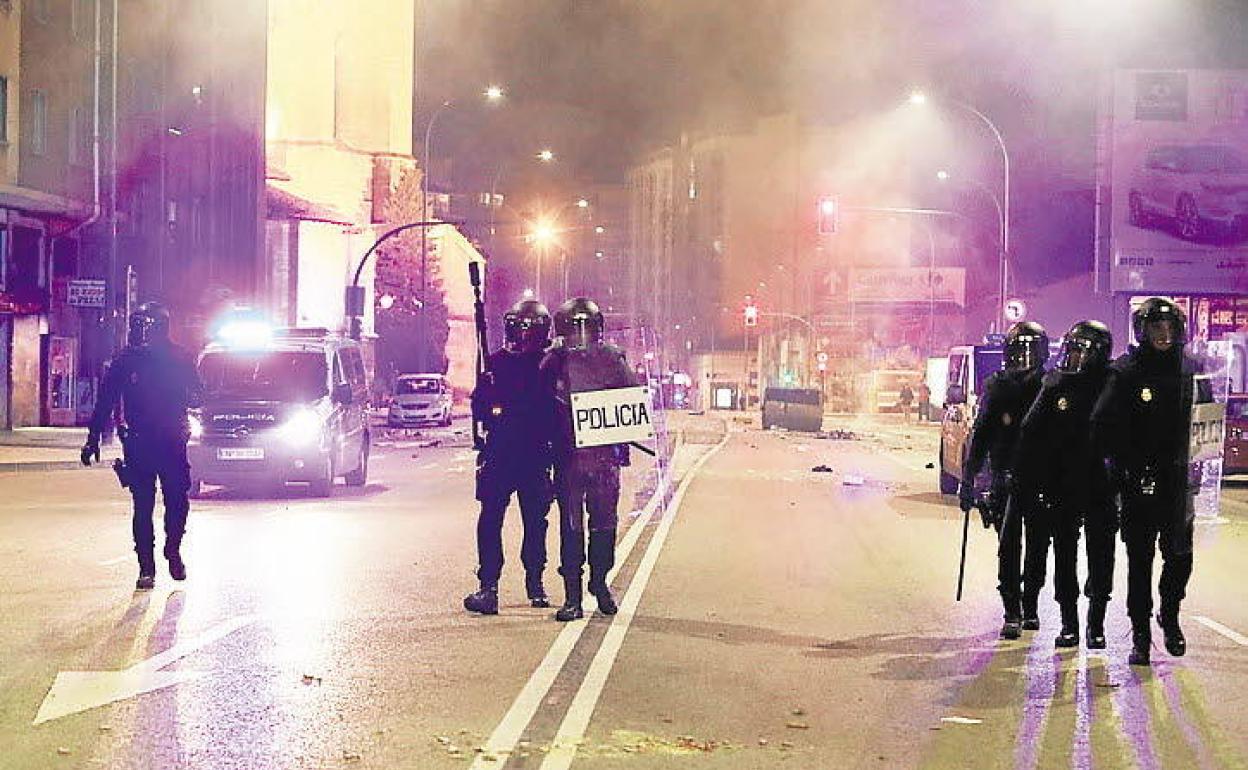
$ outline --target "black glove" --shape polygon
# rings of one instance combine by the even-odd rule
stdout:
[[[90,435],[80,451],[80,460],[83,465],[89,467],[92,463],[92,457],[97,464],[101,458],[98,438]]]
[[[959,506],[961,511],[965,513],[969,512],[976,504],[977,496],[973,484],[963,481],[959,488]]]

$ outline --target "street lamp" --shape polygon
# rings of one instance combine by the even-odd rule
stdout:
[[[555,153],[549,149],[541,149],[536,155],[537,159],[545,163],[549,163],[555,161]]]
[[[996,315],[999,331],[1004,331],[1005,319],[1005,306],[1007,288],[1008,258],[1010,251],[1010,164],[1009,153],[1000,130],[990,118],[972,105],[955,99],[941,100],[972,115],[987,126],[996,141],[1002,157],[1003,171],[1001,218],[1001,252],[999,256],[999,300]],[[913,90],[908,98],[909,104],[919,106],[926,105],[929,99],[923,91]]]
[[[453,103],[447,99],[432,114],[426,126],[423,145],[421,173],[421,220],[432,219],[429,215],[427,200],[430,175],[430,153],[432,136],[436,124],[441,115],[453,108]],[[427,262],[428,258],[427,241],[427,227],[421,227],[421,256],[420,301],[424,304],[427,300]],[[427,333],[425,315],[422,311],[419,320],[420,365],[422,369],[426,368]],[[496,85],[489,85],[482,94],[488,102],[500,102],[504,96],[503,87]]]

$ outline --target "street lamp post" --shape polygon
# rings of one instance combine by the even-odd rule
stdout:
[[[985,194],[993,204],[997,215],[999,255],[999,286],[1000,306],[996,320],[999,324],[998,331],[1004,331],[1004,308],[1007,289],[1008,271],[1008,264],[1006,258],[1008,251],[1008,210],[1003,207],[1002,202],[993,190],[980,181],[972,179],[966,179],[969,184]],[[950,173],[942,170],[937,172],[937,178],[943,182],[951,179]]]
[[[999,300],[996,315],[999,331],[1003,331],[1005,323],[1005,300],[1006,302],[1008,262],[1010,251],[1010,205],[1011,201],[1010,182],[1010,156],[1002,135],[995,123],[984,113],[968,103],[954,99],[947,99],[946,102],[967,112],[986,125],[996,141],[1001,154],[1003,167],[1003,181],[1001,213],[1001,252],[999,256]],[[927,98],[925,94],[917,90],[909,96],[910,104],[921,105],[926,104]]]

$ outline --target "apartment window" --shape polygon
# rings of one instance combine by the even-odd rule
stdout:
[[[7,142],[8,102],[8,80],[5,76],[0,76],[0,143]]]
[[[69,141],[68,154],[70,162],[76,164],[85,164],[90,158],[90,150],[91,128],[87,110],[81,107],[75,107],[71,112],[69,127]]]
[[[95,10],[95,0],[71,0],[71,28],[74,38],[83,41],[92,39],[94,34]]]
[[[31,90],[30,99],[30,152],[35,155],[44,155],[47,149],[47,95],[43,90]]]

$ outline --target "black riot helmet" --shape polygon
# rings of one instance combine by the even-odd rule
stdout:
[[[505,347],[514,352],[537,352],[543,350],[549,342],[552,323],[551,317],[545,305],[534,299],[520,301],[504,314],[504,329]]]
[[[1139,344],[1161,352],[1169,351],[1173,346],[1183,344],[1186,340],[1186,320],[1182,311],[1176,303],[1163,297],[1149,297],[1132,312],[1132,325],[1135,338]]]
[[[145,346],[160,342],[167,341],[169,337],[170,317],[169,311],[157,302],[148,302],[139,306],[129,317],[127,341],[132,346]]]
[[[1024,321],[1013,324],[1007,332],[1004,347],[1005,367],[1006,371],[1026,371],[1043,365],[1049,356],[1049,338],[1044,328],[1039,323]]]
[[[556,312],[554,318],[555,333],[563,338],[564,346],[570,348],[586,348],[602,340],[605,324],[603,316],[597,304],[591,299],[579,297],[565,301]]]
[[[1075,323],[1063,337],[1058,367],[1061,371],[1073,374],[1102,368],[1109,363],[1113,345],[1112,333],[1104,323],[1093,320],[1086,320]]]

